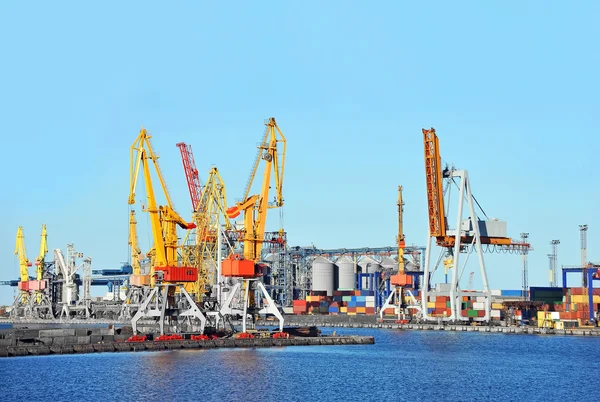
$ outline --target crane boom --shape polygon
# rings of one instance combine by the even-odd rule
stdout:
[[[202,186],[196,166],[191,145],[188,145],[183,142],[181,142],[176,144],[176,145],[180,150],[185,173],[192,204],[193,211],[198,211],[202,196]]]
[[[250,190],[252,186],[262,155],[262,151],[266,146],[267,139],[269,135],[269,127],[267,124],[266,126],[263,137],[260,144],[258,148],[257,154],[249,177],[244,191],[243,200],[247,199],[249,196]]]
[[[446,236],[446,219],[444,210],[441,163],[438,138],[433,127],[430,130],[422,129],[424,139],[426,180],[428,209],[429,215],[429,226],[430,236],[438,238]]]
[[[398,274],[404,274],[405,270],[404,258],[405,238],[403,230],[403,208],[404,204],[402,196],[402,186],[398,186],[398,236],[397,240],[398,248]]]
[[[135,204],[135,193],[140,166],[143,170],[148,204],[146,209],[150,216],[151,227],[154,244],[154,259],[150,271],[151,285],[154,285],[155,268],[162,270],[168,267],[177,267],[178,263],[177,248],[178,250],[177,225],[185,229],[192,228],[196,225],[189,224],[173,210],[172,202],[158,164],[158,158],[153,151],[150,141],[151,137],[143,127],[138,136],[131,147],[130,154],[130,187],[129,204]],[[157,206],[148,160],[152,161],[156,171],[167,202],[166,206]]]
[[[48,251],[47,242],[47,233],[46,226],[44,223],[42,226],[40,249],[39,254],[35,264],[36,264],[36,279],[39,281],[43,279],[43,275],[44,263],[45,257]]]
[[[250,196],[227,211],[229,218],[236,218],[242,210],[244,214],[244,258],[255,262],[260,259],[266,224],[266,213],[269,208],[283,207],[284,201],[282,193],[286,148],[286,139],[276,123],[275,118],[271,117],[266,124],[267,128],[263,143],[259,147],[259,152],[265,162],[265,167],[262,185],[260,194]],[[271,182],[271,174],[273,170],[276,191],[274,205],[269,205],[268,199]],[[281,156],[278,153],[278,143],[282,144]],[[253,171],[256,172],[256,163]],[[251,176],[250,185],[253,177]]]
[[[14,254],[18,256],[19,260],[20,276],[20,281],[25,282],[29,281],[29,276],[28,269],[32,264],[28,259],[26,255],[26,250],[24,238],[23,230],[22,226],[19,226],[17,232],[16,238],[16,242]]]
[[[140,261],[141,257],[141,251],[139,247],[136,226],[135,211],[131,209],[130,213],[129,230],[129,239],[128,243],[131,248],[131,260],[133,275],[141,275],[141,265]]]

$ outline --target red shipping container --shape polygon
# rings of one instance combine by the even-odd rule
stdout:
[[[198,278],[198,272],[197,268],[193,267],[155,267],[155,272],[159,271],[163,271],[163,281],[168,282],[195,282]]]

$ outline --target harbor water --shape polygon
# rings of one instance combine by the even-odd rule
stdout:
[[[588,386],[600,371],[600,338],[572,336],[511,335],[469,332],[380,330],[376,329],[335,329],[338,334],[375,335],[375,345],[319,346],[243,349],[182,350],[174,351],[37,356],[0,359],[0,374],[3,381],[3,395],[10,401],[28,400],[159,401],[201,400],[206,401],[338,401],[380,401],[384,400],[431,401],[450,400],[455,401],[598,400],[597,388]],[[323,327],[323,334],[332,333],[334,329]]]

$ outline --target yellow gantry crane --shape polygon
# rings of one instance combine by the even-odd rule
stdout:
[[[275,120],[272,116],[266,124],[266,129],[249,179],[246,188],[243,201],[228,209],[226,214],[232,219],[238,216],[242,211],[244,215],[244,258],[255,262],[260,260],[265,230],[267,209],[282,207],[284,203],[282,192],[284,173],[286,146],[286,141],[285,137],[277,125]],[[256,174],[260,159],[265,160],[265,166],[262,187],[260,194],[248,196]],[[270,205],[268,200],[272,171],[274,176],[276,190],[274,203]],[[278,154],[278,144],[281,144],[281,155]]]
[[[195,231],[195,237],[192,244],[184,246],[184,250],[182,254],[187,265],[199,267],[198,278],[193,291],[196,295],[197,300],[201,300],[203,294],[208,287],[216,283],[216,274],[218,261],[219,245],[218,237],[221,229],[221,217],[223,217],[224,230],[228,232],[232,230],[232,225],[226,213],[227,204],[225,184],[217,168],[212,166],[200,197],[198,206],[194,212],[193,219],[196,226]],[[183,243],[188,244],[192,231],[188,231]]]
[[[194,331],[197,327],[192,323],[192,319],[197,319],[200,323],[199,327],[200,333],[204,331],[206,319],[184,286],[196,282],[198,278],[198,271],[197,267],[181,266],[178,254],[179,247],[177,233],[177,226],[187,230],[195,227],[194,223],[189,224],[175,211],[158,163],[158,156],[154,153],[150,141],[151,137],[143,127],[131,148],[130,155],[130,185],[129,205],[135,204],[135,193],[140,166],[143,170],[147,201],[146,209],[150,217],[152,237],[154,242],[151,253],[153,257],[150,266],[150,286],[152,290],[143,298],[137,311],[131,320],[134,333],[137,333],[137,322],[143,318],[159,318],[160,334],[164,334],[166,324],[171,325],[175,324],[175,332],[180,325],[189,324]],[[166,199],[166,205],[157,206],[150,170],[151,162],[154,166]]]
[[[37,258],[35,263],[36,267],[36,280],[38,281],[38,285],[36,300],[39,305],[42,299],[42,292],[45,287],[45,283],[43,277],[44,270],[45,266],[45,258],[48,251],[47,242],[47,234],[46,225],[43,223],[42,227],[40,247],[39,254]]]
[[[23,303],[27,302],[29,286],[28,288],[29,274],[28,270],[32,265],[28,259],[26,255],[26,250],[23,231],[23,227],[19,226],[17,232],[16,238],[16,242],[14,254],[18,256],[19,260],[20,278],[19,287],[21,299]]]
[[[283,324],[284,320],[262,282],[255,280],[259,275],[256,270],[256,264],[260,259],[264,240],[267,213],[268,209],[282,207],[284,203],[282,192],[286,147],[286,141],[285,137],[277,125],[275,120],[272,116],[265,125],[266,127],[262,142],[258,147],[258,152],[244,194],[243,201],[226,210],[228,218],[232,219],[244,213],[243,257],[232,253],[222,264],[222,272],[224,277],[235,277],[244,279],[244,308],[242,314],[242,332],[245,333],[248,307],[253,311],[257,310],[254,298],[254,292],[250,293],[250,286],[257,286],[262,293],[266,302],[263,308],[257,313],[273,314],[279,321],[280,332],[283,331]],[[265,161],[261,193],[253,195],[249,195],[261,159]],[[231,307],[232,297],[239,288],[239,284],[234,287],[221,309],[223,315],[231,314],[233,310]],[[269,192],[273,172],[276,190],[274,202],[269,204]],[[283,228],[278,231],[283,235]],[[280,143],[282,148],[277,149]]]
[[[130,187],[129,204],[133,205],[135,201],[135,193],[141,165],[143,171],[148,203],[146,209],[150,217],[152,236],[154,242],[153,247],[154,258],[150,268],[150,283],[153,288],[155,282],[155,271],[165,268],[179,266],[177,251],[178,247],[177,226],[187,229],[192,228],[193,224],[188,224],[174,209],[164,180],[158,164],[158,158],[153,151],[150,141],[151,136],[147,132],[143,127],[130,149]],[[168,205],[161,206],[157,205],[149,167],[151,162],[154,166]]]

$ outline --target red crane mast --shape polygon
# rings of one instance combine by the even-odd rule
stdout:
[[[183,142],[181,142],[176,144],[176,145],[180,150],[189,190],[192,202],[193,211],[197,212],[199,207],[202,194],[202,188],[197,168],[194,159],[191,145],[188,145]]]

